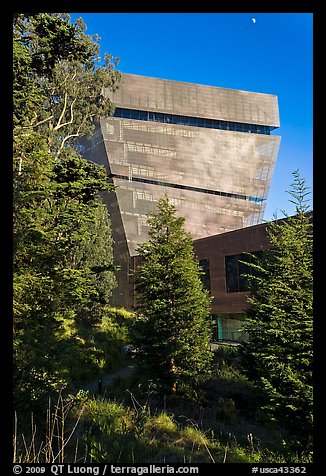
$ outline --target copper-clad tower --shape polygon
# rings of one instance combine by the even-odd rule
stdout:
[[[114,296],[115,304],[130,307],[131,303],[129,269],[129,259],[137,254],[137,245],[147,239],[146,215],[153,210],[158,199],[166,193],[178,209],[178,213],[186,218],[185,228],[197,239],[257,224],[262,221],[267,196],[280,143],[280,137],[270,133],[279,126],[278,100],[275,95],[228,89],[127,74],[123,74],[120,88],[110,96],[116,106],[115,115],[101,121],[91,140],[84,143],[82,149],[85,158],[105,166],[116,188],[115,192],[104,197],[108,205],[112,223],[116,264],[120,266],[118,277],[118,288]]]

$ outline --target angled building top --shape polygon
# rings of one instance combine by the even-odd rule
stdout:
[[[123,73],[120,86],[114,93],[106,91],[116,107],[113,116],[100,120],[96,130],[91,138],[85,138],[79,146],[86,159],[105,166],[109,177],[116,188],[114,192],[104,197],[110,213],[114,243],[115,263],[121,268],[117,274],[118,286],[115,296],[117,305],[126,305],[129,276],[129,259],[136,255],[138,246],[148,239],[148,213],[154,210],[159,199],[166,194],[177,209],[177,213],[185,218],[185,227],[195,240],[261,223],[281,138],[270,133],[279,126],[278,100],[275,95],[222,88]]]
[[[118,108],[122,108],[157,112],[185,116],[196,117],[241,123],[270,126],[272,130],[280,126],[278,100],[276,95],[238,90],[217,87],[169,80],[130,74],[122,74],[121,86],[114,93],[106,92]]]

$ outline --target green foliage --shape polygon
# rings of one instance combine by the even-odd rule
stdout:
[[[220,392],[215,390],[204,405],[192,403],[188,405],[186,400],[175,395],[165,399],[164,409],[157,405],[156,394],[151,392],[151,384],[141,377],[144,385],[140,386],[134,375],[120,381],[120,389],[116,382],[110,389],[117,397],[91,396],[89,392],[81,391],[75,396],[69,395],[64,401],[59,394],[58,402],[51,411],[50,404],[46,415],[52,414],[52,419],[47,418],[46,428],[51,426],[46,436],[39,433],[45,428],[42,419],[38,418],[37,429],[32,417],[32,430],[20,438],[21,426],[19,417],[14,439],[14,454],[15,462],[99,462],[123,464],[166,463],[301,463],[313,462],[311,452],[307,451],[301,453],[292,451],[273,426],[260,427],[253,424],[255,420],[253,410],[247,421],[243,420],[244,415],[238,398],[244,394],[246,380],[249,391],[253,387],[245,377],[241,377],[238,367],[224,362],[216,368],[221,371],[214,376],[214,385],[220,383],[220,390],[225,392],[217,398]],[[250,407],[258,407],[255,397],[252,392],[248,397]],[[277,436],[278,445],[273,444],[272,434]],[[40,441],[48,441],[47,445],[41,449]],[[119,400],[124,394],[127,395],[124,401]],[[53,439],[51,427],[55,430]]]
[[[14,182],[14,256],[13,260],[14,280],[14,326],[15,402],[19,407],[45,401],[48,395],[66,386],[75,378],[68,356],[74,356],[79,363],[84,362],[88,372],[106,366],[107,354],[88,341],[83,360],[79,343],[72,335],[64,343],[61,337],[67,330],[67,321],[82,329],[88,326],[89,333],[104,317],[115,284],[110,223],[106,208],[98,196],[100,192],[111,189],[104,167],[86,162],[74,149],[73,140],[92,131],[96,120],[112,113],[113,105],[103,94],[104,88],[116,88],[121,73],[114,70],[115,63],[109,54],[101,66],[97,41],[84,34],[85,26],[81,21],[71,24],[67,15],[39,13],[35,14],[15,14],[13,23],[14,131],[13,166]]]
[[[177,385],[180,391],[186,392],[209,377],[211,356],[210,347],[210,317],[208,292],[204,291],[199,275],[201,271],[194,255],[192,237],[183,230],[184,218],[176,216],[176,208],[170,204],[167,197],[163,197],[158,203],[157,211],[149,215],[148,220],[150,226],[149,240],[139,247],[140,263],[136,277],[138,310],[140,315],[134,329],[134,344],[138,349],[138,355],[152,377],[157,378],[169,389]]]
[[[129,344],[129,321],[134,319],[134,315],[126,311],[125,313],[109,306],[104,306],[101,320],[92,324],[79,322],[74,319],[68,320],[63,320],[59,329],[56,334],[57,340],[56,357],[58,364],[62,370],[65,369],[67,379],[70,385],[70,389],[77,385],[88,381],[93,378],[103,375],[120,367],[126,363],[127,357],[122,351],[123,347]]]
[[[16,127],[26,129],[41,128],[48,136],[49,142],[57,153],[61,152],[66,142],[92,131],[94,127],[93,120],[110,114],[113,109],[111,101],[103,95],[102,88],[116,89],[121,76],[119,72],[114,69],[119,59],[113,59],[107,52],[104,56],[104,63],[102,67],[97,36],[93,38],[85,34],[85,26],[80,18],[75,24],[71,24],[69,15],[42,13],[36,14],[19,14],[15,16],[13,28],[14,34],[14,123]]]
[[[85,433],[86,443],[91,447],[90,454],[93,462],[131,463],[168,462],[174,463],[181,462],[215,462],[209,449],[220,446],[208,440],[205,434],[191,424],[182,428],[174,421],[173,416],[163,412],[153,415],[147,407],[138,405],[133,410],[123,405],[113,401],[98,400],[89,402],[85,411],[84,418],[93,423],[93,427]]]
[[[15,352],[15,372],[14,376],[15,392],[15,406],[20,412],[31,409],[41,411],[42,406],[46,401],[49,395],[54,395],[59,391],[65,388],[64,392],[71,391],[79,385],[117,369],[129,362],[129,358],[122,349],[130,343],[129,333],[130,321],[134,320],[134,315],[126,311],[104,306],[101,321],[90,324],[77,321],[72,313],[70,319],[57,313],[54,328],[40,328],[38,323],[34,324],[34,330],[18,331],[14,342]],[[27,321],[31,324],[31,318]]]
[[[89,456],[92,462],[135,464],[158,463],[259,463],[278,462],[308,462],[303,455],[301,460],[299,455],[289,454],[285,456],[267,449],[257,448],[252,435],[248,435],[247,444],[239,444],[229,433],[229,438],[226,442],[222,442],[213,431],[201,429],[193,419],[187,419],[186,423],[182,424],[170,413],[166,411],[158,411],[152,412],[147,405],[142,405],[134,401],[133,409],[116,401],[101,399],[86,400],[82,421],[88,424],[83,438],[90,449]]]
[[[74,193],[70,193],[69,182],[63,181],[57,166],[42,169],[40,161],[45,155],[38,151],[36,140],[33,148],[26,156],[30,167],[19,175],[15,204],[14,225],[14,324],[15,352],[22,357],[15,360],[17,381],[16,395],[20,394],[20,390],[29,380],[28,387],[32,390],[43,386],[44,396],[49,389],[46,382],[52,380],[51,374],[56,375],[59,371],[58,362],[51,358],[57,345],[55,333],[64,318],[73,318],[77,321],[94,323],[101,318],[103,305],[108,303],[111,291],[115,283],[112,262],[112,242],[110,238],[110,227],[105,207],[95,195],[95,180],[99,190],[107,185],[104,172],[91,167],[83,160],[79,158],[77,172],[86,176],[81,180],[76,179]],[[88,189],[87,199],[82,191]],[[80,187],[80,196],[75,192]],[[37,375],[36,381],[32,376]]]
[[[259,273],[254,277],[256,290],[248,300],[248,323],[246,327],[250,340],[244,347],[244,356],[249,374],[255,378],[266,394],[267,400],[265,407],[271,417],[288,430],[301,444],[305,444],[312,434],[312,330],[313,322],[312,309],[313,267],[312,244],[312,222],[305,199],[307,192],[304,181],[296,170],[290,193],[296,206],[296,216],[272,222],[268,225],[268,232],[271,248],[258,263]]]

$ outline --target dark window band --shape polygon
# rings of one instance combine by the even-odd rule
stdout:
[[[176,124],[190,126],[234,131],[270,135],[272,130],[277,128],[273,126],[242,123],[197,117],[187,116],[157,112],[120,108],[116,107],[113,117],[156,122],[171,124]]]
[[[213,190],[206,189],[178,184],[174,184],[161,181],[135,177],[129,177],[124,175],[114,174],[110,174],[110,178],[116,178],[133,182],[137,182],[156,185],[185,190],[187,190],[221,196],[251,201],[260,203],[266,199],[255,197],[251,197],[244,195],[232,193]]]
[[[257,259],[258,263],[263,254],[263,250],[247,253],[246,252],[236,255],[225,256],[226,285],[226,289],[227,293],[242,292],[251,290],[250,285],[250,281],[248,281],[248,275],[258,276],[257,268],[256,268],[250,264],[257,265]]]

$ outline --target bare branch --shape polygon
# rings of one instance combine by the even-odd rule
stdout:
[[[35,110],[34,112],[34,116],[30,121],[30,126],[34,125],[33,124],[37,119],[37,114]]]
[[[65,92],[64,99],[64,103],[62,111],[58,121],[57,126],[54,127],[54,130],[58,130],[60,128],[60,124],[65,114],[67,106],[67,92]]]
[[[60,124],[62,118],[66,108],[66,94],[65,97],[65,102],[64,109],[59,119],[58,123],[54,128],[54,130],[58,130],[62,127],[72,124],[74,119],[73,108],[75,101],[76,103],[77,98],[75,98],[72,102],[70,106],[70,113],[71,117],[70,121],[66,122],[67,123]]]
[[[70,107],[71,119],[71,120],[63,124],[60,123],[63,119],[65,115],[67,107],[67,99],[68,97],[67,90],[64,95],[64,104],[63,109],[60,116],[57,124],[54,128],[54,130],[58,130],[63,126],[71,124],[73,121],[73,113],[72,109],[75,102],[77,98],[74,99]],[[69,78],[69,74],[67,74],[61,85],[65,85]],[[76,77],[76,72],[72,75],[71,79],[73,82]]]
[[[46,118],[47,119],[42,120],[37,123],[33,125],[31,124],[27,126],[22,126],[22,129],[25,129],[34,128],[44,123],[49,121],[55,117],[52,115]]]
[[[63,149],[66,142],[68,140],[74,137],[78,137],[80,134],[80,128],[79,128],[76,133],[68,135],[69,136],[64,137],[64,138],[61,143],[60,147],[56,155],[55,159],[57,159],[58,158],[60,154]]]

